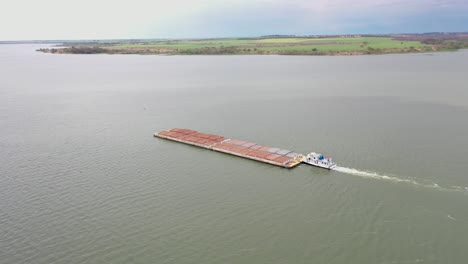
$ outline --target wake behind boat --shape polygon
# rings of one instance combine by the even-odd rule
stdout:
[[[305,156],[303,162],[310,165],[319,167],[331,170],[332,169],[334,169],[337,165],[330,157],[326,157],[323,155],[319,153],[312,152]]]

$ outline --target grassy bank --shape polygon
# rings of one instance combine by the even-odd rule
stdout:
[[[105,43],[80,43],[73,46],[59,49],[41,49],[40,51],[53,53],[80,54],[102,53],[109,54],[182,54],[191,55],[240,54],[268,54],[291,55],[350,55],[373,54],[402,53],[427,52],[468,48],[468,42],[455,42],[443,41],[435,42],[406,39],[400,39],[393,37],[365,37],[346,37],[287,37],[253,38],[210,39],[190,40],[163,40]]]

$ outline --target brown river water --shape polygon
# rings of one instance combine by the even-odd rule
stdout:
[[[468,263],[468,51],[427,54],[316,57],[298,56],[149,56],[127,55],[57,55],[34,52],[41,45],[0,45],[0,263],[172,263],[176,264],[193,263],[357,263],[361,264],[394,263]],[[306,153],[314,151],[333,157],[340,167],[335,172],[303,165],[290,170],[156,138],[152,132],[181,127]]]

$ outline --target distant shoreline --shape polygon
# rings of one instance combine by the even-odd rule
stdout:
[[[409,35],[369,36],[330,36],[308,37],[284,36],[269,36],[257,38],[239,38],[175,40],[126,40],[107,42],[77,42],[63,43],[61,48],[49,48],[37,49],[41,52],[56,54],[130,54],[153,55],[305,55],[322,56],[345,55],[368,55],[429,52],[452,51],[468,48],[468,33],[450,34],[413,34]]]

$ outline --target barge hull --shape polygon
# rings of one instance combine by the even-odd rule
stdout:
[[[190,129],[175,128],[165,131],[157,132],[153,134],[156,137],[199,147],[215,151],[237,156],[286,168],[292,168],[300,164],[304,159],[303,155],[292,151],[278,148],[263,146],[256,143],[232,139],[217,135],[202,133]]]

